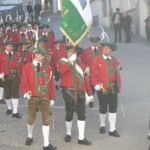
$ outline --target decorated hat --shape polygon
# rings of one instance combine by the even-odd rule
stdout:
[[[18,28],[21,28],[22,26],[26,26],[27,24],[23,22],[22,22],[18,24]]]
[[[1,22],[0,27],[3,27],[3,24]]]
[[[20,42],[19,41],[19,45],[23,45],[26,44],[26,45],[30,44],[30,41],[29,40],[25,40]]]
[[[56,44],[64,42],[64,39],[60,39],[53,42]]]
[[[115,43],[105,42],[104,43],[100,43],[102,47],[107,46],[111,48],[112,50],[113,51],[117,50],[117,45]]]
[[[7,40],[7,42],[6,40],[4,44],[7,45],[18,45],[18,42],[14,42],[11,40]]]
[[[43,48],[38,46],[36,49],[33,45],[32,47],[29,48],[29,51],[32,53],[41,54],[45,54],[43,55],[47,54],[46,50]]]
[[[4,24],[5,26],[9,24],[9,21],[5,21]]]
[[[42,29],[45,28],[49,28],[51,26],[47,24],[44,24],[38,28]]]
[[[96,42],[100,41],[100,37],[92,36],[94,37],[90,37],[89,40],[92,42]]]
[[[38,42],[47,42],[49,39],[46,37],[47,38],[41,37],[38,39]]]
[[[10,20],[9,23],[10,27],[11,26],[14,24],[18,24],[18,22],[14,20]]]
[[[32,22],[34,21],[30,22],[30,23],[32,26],[37,25],[39,26],[41,23],[39,22]]]
[[[84,49],[78,46],[77,46],[75,47],[74,47],[77,53],[77,55],[79,55],[83,53],[84,51]],[[72,44],[71,46],[65,46],[66,50],[68,51],[73,48]]]

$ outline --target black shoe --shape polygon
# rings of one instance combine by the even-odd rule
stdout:
[[[93,108],[94,102],[90,102],[89,104],[89,108]]]
[[[150,135],[148,135],[148,139],[150,140]]]
[[[1,99],[0,102],[0,104],[6,104],[5,100]]]
[[[109,132],[109,136],[120,137],[120,136],[115,129],[113,132]]]
[[[99,132],[102,134],[106,133],[105,132],[105,127],[103,126],[101,126]]]
[[[39,107],[37,107],[36,110],[36,112],[39,112]]]
[[[88,145],[92,145],[90,144],[93,143],[84,138],[83,140],[78,140],[78,144]]]
[[[55,85],[55,88],[58,92],[59,88],[58,85]]]
[[[65,142],[70,142],[71,140],[71,136],[70,135],[66,135],[65,138]]]
[[[33,138],[27,137],[25,144],[26,145],[31,145],[32,141],[33,143]]]
[[[12,117],[18,118],[18,119],[22,117],[17,113],[16,114],[12,114]]]
[[[43,147],[43,150],[56,150],[57,148],[58,147],[53,147],[53,145],[49,144],[49,146],[45,147]]]
[[[6,115],[10,115],[12,112],[13,111],[9,109],[6,111]]]

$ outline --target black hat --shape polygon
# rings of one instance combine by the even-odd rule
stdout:
[[[116,11],[120,11],[120,9],[118,8],[116,8]]]
[[[74,47],[77,53],[77,55],[79,55],[83,53],[84,51],[84,49],[78,46],[77,46],[75,47]],[[72,44],[71,46],[65,46],[66,50],[68,51],[73,48]]]

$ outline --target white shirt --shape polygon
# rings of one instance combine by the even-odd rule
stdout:
[[[94,50],[96,48],[98,51],[98,46],[96,47],[91,46],[92,50]]]
[[[5,51],[9,56],[9,53],[6,49]],[[11,53],[13,56],[13,51]]]
[[[48,33],[44,33],[42,32],[43,37],[45,34],[47,37]]]
[[[40,66],[42,66],[42,62],[38,62],[34,59],[33,62],[34,65],[37,66],[37,63],[40,63]]]
[[[108,56],[108,57],[103,54],[102,55],[104,59],[110,58],[108,59],[112,59],[111,56]]]

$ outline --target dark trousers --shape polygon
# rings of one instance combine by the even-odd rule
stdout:
[[[55,81],[59,81],[60,77],[60,75],[57,69],[55,69]]]
[[[86,117],[85,114],[85,92],[83,92],[79,91],[78,93],[77,102],[78,100],[78,105],[75,107],[73,99],[66,93],[63,93],[63,97],[65,102],[66,118],[65,120],[68,122],[72,121],[73,120],[74,110],[77,114],[78,118],[78,120],[80,120],[84,121]],[[72,93],[75,91],[71,90]]]
[[[132,30],[128,29],[123,30],[125,31],[126,41],[127,42],[131,42],[131,32],[130,31]]]
[[[97,91],[97,95],[99,100],[99,112],[102,114],[106,114],[109,107],[109,112],[112,113],[116,113],[117,111],[118,99],[118,95],[116,94],[103,94],[102,91]]]
[[[31,19],[33,20],[33,14],[31,14],[31,12],[29,12],[28,14],[30,17],[30,13],[31,15]]]
[[[119,42],[121,42],[121,24],[120,23],[118,24],[114,24],[114,29],[115,37],[115,41],[117,41],[117,35],[119,31]]]
[[[40,12],[35,12],[35,15],[36,21],[39,21],[38,18],[40,16]]]
[[[10,78],[10,76],[5,76],[5,82],[3,82],[4,92],[4,96],[6,99],[15,98],[13,99],[18,99],[19,97],[19,84],[20,80],[18,76],[16,74],[16,77]]]
[[[147,40],[150,41],[150,28],[146,28],[146,32]]]

